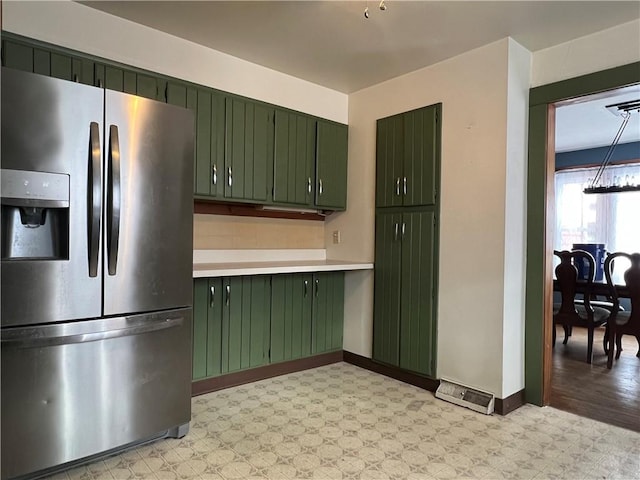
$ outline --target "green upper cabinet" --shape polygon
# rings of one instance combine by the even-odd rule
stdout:
[[[2,39],[2,65],[10,68],[30,72],[34,72],[34,48],[12,40]]]
[[[401,114],[378,120],[377,124],[376,187],[376,207],[434,205],[436,202],[440,144],[440,103]]]
[[[347,198],[347,167],[348,145],[348,126],[323,120],[318,120],[317,125],[316,148],[316,178],[315,205],[319,208],[331,210],[346,210]]]
[[[225,148],[224,195],[227,199],[240,200],[247,200],[262,203],[270,203],[273,180],[274,115],[274,108],[262,104],[244,99],[229,96],[226,100],[225,123]]]
[[[376,151],[376,207],[387,206],[401,206],[403,199],[401,193],[403,173],[403,153],[404,143],[403,130],[404,124],[402,114],[377,120]]]
[[[181,86],[170,81],[167,90],[167,96],[170,103],[172,98],[183,99],[187,102],[186,107],[195,109],[196,115],[196,136],[194,174],[194,195],[220,198],[224,198],[225,140],[225,97],[221,94],[210,89]]]
[[[136,95],[163,102],[167,101],[166,97],[167,95],[167,81],[161,77],[142,73],[136,73]]]
[[[50,51],[46,49],[28,45],[8,39],[2,41],[3,57],[3,66],[39,74],[90,85],[95,85],[95,66],[92,60],[74,55]]]
[[[8,67],[135,95],[189,108],[195,112],[196,140],[194,151],[194,195],[201,199],[242,203],[314,208],[331,211],[346,209],[348,126],[242,97],[131,67],[7,33],[2,40],[2,65]]]
[[[313,195],[315,180],[314,168],[316,147],[316,120],[308,116],[277,109],[275,113],[274,173],[273,186],[273,202],[280,204],[292,204],[304,206],[312,206],[314,199]]]
[[[436,221],[433,209],[408,213],[376,213],[376,258],[374,284],[374,329],[373,358],[378,361],[429,376],[435,375],[435,345],[436,333],[435,310],[435,243]]]

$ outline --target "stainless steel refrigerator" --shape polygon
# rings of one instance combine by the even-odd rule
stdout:
[[[1,479],[45,472],[147,439],[164,436],[183,436],[188,430],[190,414],[193,182],[194,119],[191,111],[131,95],[4,68],[1,77],[1,328]]]

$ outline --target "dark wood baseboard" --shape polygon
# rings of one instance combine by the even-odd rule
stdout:
[[[525,393],[524,389],[511,395],[504,399],[495,398],[495,412],[499,414],[504,416],[520,407],[526,403],[525,397]]]
[[[344,361],[351,364],[395,379],[424,389],[435,393],[440,383],[439,380],[426,377],[402,370],[396,367],[378,363],[369,358],[358,355],[344,350]],[[502,415],[506,415],[525,404],[524,389],[504,399],[495,398],[495,413]]]
[[[192,396],[196,396],[273,377],[306,370],[343,361],[348,363],[430,391],[435,392],[440,384],[439,380],[423,376],[394,367],[376,362],[369,358],[347,351],[335,351],[304,358],[262,366],[193,382],[192,387]],[[495,398],[495,413],[506,415],[515,410],[526,403],[523,389],[504,399]]]
[[[378,363],[369,358],[352,353],[344,350],[344,361],[351,364],[398,380],[430,391],[435,392],[440,384],[439,380],[437,380],[402,370],[396,367]]]
[[[343,360],[343,350],[326,353],[300,359],[271,364],[227,374],[202,380],[192,382],[192,396],[195,396],[227,388],[300,371],[340,362]]]

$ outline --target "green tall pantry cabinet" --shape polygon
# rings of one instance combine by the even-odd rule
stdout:
[[[440,163],[440,129],[441,103],[379,120],[377,121],[376,189],[376,213],[374,295],[373,360],[433,378],[436,372],[436,341],[437,323],[436,319],[438,238],[438,218],[439,208],[438,195]]]

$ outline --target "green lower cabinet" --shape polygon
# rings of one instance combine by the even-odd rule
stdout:
[[[435,376],[435,351],[436,333],[435,310],[435,240],[436,224],[434,210],[407,213],[377,213],[376,218],[376,240],[374,286],[374,330],[373,359],[411,371],[430,376]]]
[[[317,354],[342,349],[343,343],[344,297],[344,272],[325,272],[313,274],[313,292],[312,319],[312,343],[311,354]]]
[[[271,296],[270,275],[258,275],[255,276],[230,277],[223,279],[223,292],[224,298],[222,332],[222,373],[227,373],[243,369],[261,366],[269,363],[269,333]]]
[[[193,351],[192,378],[198,380],[222,374],[221,360],[222,342],[222,330],[223,302],[222,279],[217,278],[213,279],[194,279],[193,328],[193,336],[192,347]]]
[[[270,276],[253,276],[231,277],[194,280],[193,329],[193,358],[192,379],[198,380],[244,369],[261,366],[269,363],[269,333],[271,295]]]
[[[311,355],[312,323],[312,276],[299,274],[272,275],[271,329],[271,363],[302,358]]]

